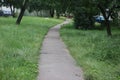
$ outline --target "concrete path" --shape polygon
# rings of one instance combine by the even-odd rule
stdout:
[[[61,26],[61,25],[69,23],[69,20],[68,20],[63,23],[56,26],[50,29],[44,40],[41,52],[39,64],[39,71],[38,80],[83,80],[82,71],[76,64],[72,57],[70,56],[69,52],[66,48],[66,47],[60,38],[59,31],[59,30]]]

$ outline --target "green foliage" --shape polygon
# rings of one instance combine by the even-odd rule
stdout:
[[[44,0],[36,0],[34,1],[30,0],[29,5],[29,10],[30,12],[35,11],[39,11],[44,9],[44,10],[48,9],[47,10],[51,7],[48,5],[47,4]]]
[[[36,80],[38,72],[38,64],[39,54],[40,56],[39,50],[40,50],[43,39],[49,28],[61,22],[62,22],[62,20],[54,19],[49,19],[51,18],[45,19],[46,18],[28,17],[24,17],[23,22],[19,26],[14,24],[15,19],[11,18],[4,18],[0,17],[0,80]]]
[[[94,25],[94,20],[93,16],[97,14],[97,10],[95,6],[96,5],[92,5],[95,3],[92,3],[92,0],[83,0],[85,1],[81,0],[76,0],[78,1],[74,1],[73,4],[74,6],[73,11],[74,17],[75,27],[78,28],[80,27],[85,29],[92,28]]]
[[[3,5],[10,6],[14,6],[16,8],[20,8],[22,5],[24,0],[3,0]]]
[[[34,0],[36,1],[30,0],[29,9],[30,13],[31,11],[35,11],[39,12],[41,10],[49,10],[50,12],[51,17],[53,17],[54,13],[54,11],[56,11],[56,15],[59,19],[60,14],[62,14],[66,12],[67,11],[69,11],[69,8],[67,7],[70,7],[71,0],[68,1],[64,0]]]
[[[113,32],[113,34],[112,38],[108,37],[106,37],[105,32],[105,30],[101,31],[102,30],[92,30],[85,31],[81,30],[76,30],[74,29],[72,24],[68,24],[70,25],[67,25],[61,29],[61,34],[62,38],[66,44],[68,48],[69,49],[71,54],[77,62],[78,65],[82,67],[85,77],[86,80],[119,80],[120,78],[120,44],[120,29],[116,28],[112,28]]]
[[[89,27],[90,23],[88,16],[87,18],[86,10],[83,8],[79,8],[81,9],[76,9],[76,11],[74,13],[74,24],[76,29],[82,28],[83,29],[87,29]]]

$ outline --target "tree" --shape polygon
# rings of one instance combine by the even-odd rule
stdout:
[[[18,24],[19,25],[21,21],[25,11],[29,2],[29,0],[24,0],[23,5],[22,5],[20,13],[16,22],[16,24]]]
[[[9,6],[11,10],[12,16],[15,17],[15,8],[20,8],[20,7],[22,4],[23,0],[2,0],[1,3],[2,1],[2,5]]]
[[[41,10],[49,10],[50,16],[53,17],[54,17],[55,11],[56,9],[56,13],[58,19],[61,13],[65,13],[65,12],[67,8],[66,2],[67,3],[69,2],[65,0],[37,0],[33,1],[31,0],[29,6],[29,11],[34,11],[39,12]]]
[[[50,15],[53,19],[55,12],[55,0],[46,0],[45,3],[47,6],[50,13]]]
[[[94,22],[93,16],[97,14],[97,7],[96,9],[95,4],[94,6],[92,0],[83,0],[85,1],[81,0],[75,0],[77,1],[73,1],[72,4],[72,8],[71,9],[73,10],[74,18],[75,28],[78,29],[80,28],[85,29],[93,28]]]
[[[119,4],[117,3],[120,3],[120,1],[118,0],[103,0],[105,1],[100,0],[96,0],[97,2],[96,1],[97,5],[97,6],[100,10],[104,17],[106,26],[107,30],[106,28],[107,32],[107,35],[110,36],[112,35],[111,30],[109,18],[113,15],[111,14],[115,12],[113,11],[117,8],[119,8]]]
[[[70,1],[72,2],[70,10],[71,9],[72,9],[74,16],[74,18],[75,26],[78,30],[79,26],[84,26],[82,27],[86,26],[90,26],[91,24],[91,27],[94,21],[92,21],[93,16],[98,13],[102,13],[103,17],[104,17],[107,30],[107,35],[110,36],[112,35],[111,30],[109,18],[113,15],[117,7],[118,9],[120,5],[120,0],[77,0],[73,1],[74,0]],[[87,24],[90,23],[89,25]],[[81,15],[83,16],[80,16]],[[81,18],[82,17],[84,18]]]
[[[37,0],[33,1],[31,0],[29,3],[29,12],[30,12],[36,11],[38,17],[40,11],[43,10],[48,10],[49,6],[45,4],[47,3],[46,2],[42,0]]]
[[[58,19],[60,16],[60,14],[65,14],[67,11],[67,13],[71,13],[70,9],[71,3],[72,0],[57,0],[55,1],[55,5],[56,15]]]
[[[29,5],[29,12],[36,11],[37,12],[37,16],[38,14],[41,10],[48,10],[50,14],[51,17],[54,17],[54,9],[53,5],[54,7],[53,1],[55,0],[51,0],[49,3],[49,0],[36,0],[34,1],[30,0]]]
[[[58,19],[59,18],[61,13],[65,13],[68,9],[68,7],[70,3],[71,2],[68,2],[72,0],[67,1],[69,0],[46,0],[46,3],[50,9],[51,17],[54,13],[54,11],[56,11],[56,15]]]

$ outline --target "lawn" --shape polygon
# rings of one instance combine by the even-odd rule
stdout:
[[[16,25],[15,22],[16,19],[11,18],[7,17],[6,18],[0,17],[0,80],[36,80],[38,72],[38,63],[40,52],[41,44],[45,35],[48,31],[49,28],[57,24],[62,22],[64,20],[53,19],[49,18],[31,17],[24,17],[22,22],[21,25]]]
[[[120,80],[120,29],[116,28],[113,28],[112,31],[113,35],[111,39],[111,37],[107,37],[106,31],[104,30],[78,30],[74,29],[72,24],[68,24],[61,29],[60,33],[63,40],[67,46],[71,54],[76,61],[78,66],[79,66],[83,69],[85,78],[85,80]]]

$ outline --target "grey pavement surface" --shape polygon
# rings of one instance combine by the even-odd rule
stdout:
[[[62,23],[57,25],[54,27],[50,29],[43,42],[42,48],[41,51],[40,59],[39,64],[39,72],[38,79],[36,80],[84,80],[83,78],[82,71],[76,64],[74,60],[69,53],[69,52],[60,37],[59,30],[61,27],[61,25],[69,23],[69,20],[66,20],[66,21]]]

